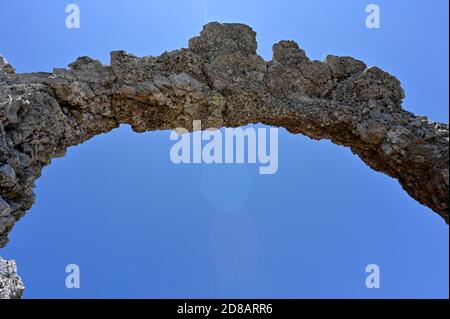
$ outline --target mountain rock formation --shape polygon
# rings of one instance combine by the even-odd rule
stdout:
[[[0,248],[7,244],[7,236],[16,222],[32,207],[35,197],[32,189],[44,166],[49,165],[53,158],[64,156],[67,148],[82,143],[98,134],[106,133],[122,124],[129,124],[135,132],[175,129],[181,127],[192,130],[193,120],[201,120],[204,128],[234,127],[257,123],[284,128],[294,134],[303,134],[313,139],[329,139],[334,143],[348,147],[370,167],[397,179],[408,194],[440,215],[448,224],[449,210],[449,124],[432,122],[425,117],[416,115],[401,108],[404,92],[397,78],[376,67],[368,67],[361,61],[348,57],[328,56],[323,62],[310,60],[302,49],[293,41],[282,41],[274,45],[272,61],[264,61],[257,53],[256,33],[247,25],[208,23],[200,35],[191,39],[188,47],[156,56],[137,57],[123,51],[112,52],[109,66],[88,57],[80,57],[65,69],[56,69],[51,73],[43,72],[16,74],[14,68],[4,59],[0,57]]]

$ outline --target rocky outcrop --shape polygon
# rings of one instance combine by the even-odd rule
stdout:
[[[24,286],[20,278],[17,274],[17,270],[15,261],[9,261],[5,260],[0,257],[0,299],[20,299],[24,290]]]
[[[98,134],[109,132],[123,123],[129,124],[135,132],[173,129],[183,127],[192,130],[192,120],[202,120],[202,127],[234,127],[255,123],[287,128],[290,133],[306,135],[313,139],[328,139],[337,144],[347,146],[371,168],[397,179],[408,194],[440,215],[448,224],[449,202],[449,124],[432,122],[425,117],[415,115],[402,109],[403,92],[398,79],[376,67],[369,68],[361,61],[348,57],[328,56],[323,62],[310,60],[294,41],[281,41],[273,46],[273,61],[264,61],[257,53],[256,33],[246,25],[210,23],[206,25],[200,35],[190,40],[188,48],[140,58],[122,51],[112,52],[109,66],[87,57],[82,57],[70,64],[68,69],[56,69],[51,73],[35,73],[15,74],[13,66],[0,58],[0,247],[6,245],[8,232],[34,203],[33,187],[44,166],[50,164],[52,158],[64,156],[67,148],[81,143]]]

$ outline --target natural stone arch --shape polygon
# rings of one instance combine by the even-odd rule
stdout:
[[[256,54],[256,34],[246,25],[210,23],[204,27],[201,35],[190,40],[188,48],[164,53],[160,56],[139,58],[121,51],[111,52],[111,64],[106,66],[88,57],[80,57],[66,69],[56,69],[51,73],[37,73],[15,74],[13,67],[0,58],[0,247],[6,246],[8,233],[34,202],[33,186],[44,166],[50,164],[52,158],[64,156],[67,147],[79,144],[98,134],[108,132],[122,124],[130,124],[135,132],[172,129],[183,127],[192,130],[192,120],[201,120],[203,128],[234,127],[257,123],[286,128],[290,133],[300,133],[315,139],[328,139],[337,144],[347,146],[369,166],[399,180],[402,186],[413,198],[437,212],[448,223],[449,199],[448,124],[432,122],[402,109],[403,91],[397,79],[375,67],[369,68],[362,62],[349,57],[328,56],[324,62],[311,61],[294,41],[281,41],[273,47],[273,61],[266,62]]]

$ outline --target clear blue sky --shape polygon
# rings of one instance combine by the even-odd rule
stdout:
[[[173,165],[169,157],[169,132],[135,134],[125,125],[107,135],[98,136],[83,145],[69,149],[66,157],[54,160],[37,182],[35,206],[15,227],[10,236],[11,242],[0,255],[17,260],[20,273],[27,287],[24,297],[140,297],[355,297],[360,298],[449,297],[449,260],[448,227],[441,218],[409,197],[395,180],[371,170],[347,149],[279,131],[279,169],[276,175],[259,175],[256,165]],[[282,39],[295,39],[311,58],[322,60],[327,54],[350,55],[382,68],[398,77],[406,92],[404,108],[448,124],[449,96],[448,1],[359,1],[355,0],[337,1],[186,0],[173,1],[38,1],[2,1],[0,16],[0,51],[20,72],[51,71],[53,67],[64,67],[79,56],[88,55],[108,64],[110,50],[123,49],[138,56],[153,55],[186,46],[188,39],[197,34],[207,21],[239,22],[251,25],[258,34],[259,54],[270,60],[272,44]],[[381,8],[381,30],[370,30],[365,27],[365,5],[376,2]],[[65,6],[72,2],[81,8],[81,29],[65,29]],[[381,267],[381,289],[365,288],[365,265],[376,263]],[[81,289],[65,288],[65,266],[72,263],[81,266]]]

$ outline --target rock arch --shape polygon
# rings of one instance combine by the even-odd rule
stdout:
[[[104,65],[88,57],[79,58],[66,69],[56,69],[51,73],[34,73],[16,74],[13,67],[0,57],[0,247],[6,246],[8,233],[34,202],[34,182],[40,175],[42,168],[50,163],[52,158],[64,156],[67,148],[85,141],[98,134],[106,133],[124,123],[130,124],[135,132],[171,129],[182,127],[192,130],[192,120],[201,120],[204,127],[234,127],[257,123],[286,128],[290,133],[306,135],[314,139],[328,139],[335,143],[348,147],[373,169],[398,179],[405,191],[418,201],[434,210],[448,223],[449,201],[448,124],[431,122],[425,118],[403,110],[401,104],[404,94],[398,79],[375,67],[369,68],[362,62],[349,57],[328,56],[324,62],[311,61],[294,41],[282,41],[273,46],[273,60],[266,62],[256,54],[256,33],[246,25],[210,23],[206,25],[200,35],[190,40],[188,48],[164,53],[156,58],[151,56],[139,58],[121,51],[112,52],[110,65]]]

